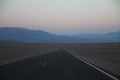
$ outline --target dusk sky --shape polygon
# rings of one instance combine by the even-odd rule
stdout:
[[[120,5],[120,0],[4,0],[0,0],[0,27],[21,27],[33,29],[39,29],[54,33],[58,34],[62,34],[89,33],[105,33],[115,31],[119,31],[120,29]]]

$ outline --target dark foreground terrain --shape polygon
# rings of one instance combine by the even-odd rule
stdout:
[[[100,67],[115,74],[120,76],[120,42],[109,42],[107,43],[74,43],[69,45],[69,47],[66,47],[66,50],[73,54],[78,55],[78,56],[83,58],[91,63]]]
[[[119,80],[115,78],[112,78],[106,75],[95,69],[83,62],[79,60],[75,57],[70,54],[62,49],[58,49],[60,50],[53,51],[43,55],[30,58],[19,61],[12,63],[7,64],[5,65],[1,65],[0,68],[0,80]]]
[[[11,62],[9,63],[16,61],[16,60],[20,63],[15,63],[16,66],[12,67],[8,69],[7,70],[7,66],[3,68],[6,68],[6,70],[4,71],[6,75],[2,75],[4,73],[1,73],[1,77],[2,76],[6,77],[6,78],[11,76],[13,78],[12,76],[14,76],[18,77],[22,80],[21,78],[27,74],[28,74],[29,77],[29,71],[31,74],[32,68],[37,68],[37,66],[31,66],[31,64],[33,65],[37,63],[40,63],[37,65],[41,65],[42,64],[43,66],[46,65],[46,60],[45,63],[41,61],[44,61],[43,58],[39,58],[41,57],[39,56],[53,51],[56,50],[61,49],[59,48],[64,47],[64,50],[72,54],[84,59],[93,64],[105,70],[118,76],[120,76],[120,42],[98,43],[72,43],[68,44],[64,43],[27,43],[9,42],[0,42],[0,64],[5,63],[5,64]],[[38,56],[40,57],[36,58],[36,62],[30,60],[29,64],[28,62],[24,62],[24,59],[26,59],[34,56]],[[17,64],[22,63],[20,62],[25,63],[27,64],[23,64],[27,67],[21,67],[24,65],[16,65]],[[23,68],[25,72],[23,73],[21,69],[19,68]],[[10,71],[16,74],[14,74],[10,73],[9,70],[12,70]],[[51,61],[58,60],[56,59],[55,59]],[[58,68],[56,68],[56,72],[57,71]],[[55,57],[59,59],[57,56]],[[62,58],[60,61],[62,62]],[[58,66],[54,66],[54,68],[56,67]],[[17,78],[13,79],[13,80],[15,80]],[[59,65],[62,67],[60,64]],[[8,79],[11,80],[12,80],[12,79]],[[47,61],[49,61],[48,59]],[[13,62],[12,64],[14,64]],[[20,61],[21,60],[23,61]],[[26,66],[27,65],[29,66]],[[52,72],[51,73],[52,75]]]
[[[0,63],[2,63],[6,61],[7,60],[9,60],[17,58],[32,56],[33,54],[33,56],[36,55],[40,55],[50,51],[55,50],[60,48],[65,44],[59,43],[30,43],[16,42],[4,42],[6,41],[2,42],[1,40],[0,45]]]

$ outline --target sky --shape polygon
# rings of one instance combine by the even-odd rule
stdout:
[[[120,0],[0,0],[0,27],[20,27],[32,29],[38,29],[43,30],[54,33],[59,34],[66,34],[85,33],[105,33],[115,31],[119,31],[120,29],[120,6]]]

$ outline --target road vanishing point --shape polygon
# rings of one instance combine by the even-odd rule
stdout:
[[[54,51],[41,55],[36,56],[22,60],[14,62],[7,64],[1,65],[0,68],[0,80],[119,80],[119,79],[110,75],[107,75],[91,66],[80,60],[71,54],[67,52],[63,49],[59,49],[59,50]]]

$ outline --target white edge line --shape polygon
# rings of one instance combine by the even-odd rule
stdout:
[[[119,79],[115,77],[104,71],[97,67],[86,61],[82,58],[79,56],[79,57],[75,55],[71,54],[72,55],[78,59],[89,65],[97,70],[110,77],[115,80],[119,80]],[[15,60],[11,61],[8,60],[8,63],[6,60],[6,63],[4,63],[0,64],[0,65],[4,65],[12,63],[26,59],[26,57],[25,58],[21,57],[23,58],[16,58]],[[27,57],[28,58],[33,56],[31,56]]]
[[[71,52],[71,56],[72,55],[83,62],[89,65],[97,70],[110,77],[115,80],[119,80],[119,79],[106,72],[99,68],[93,65],[87,61],[86,61],[81,57],[79,55],[79,57],[75,55],[74,56]]]

